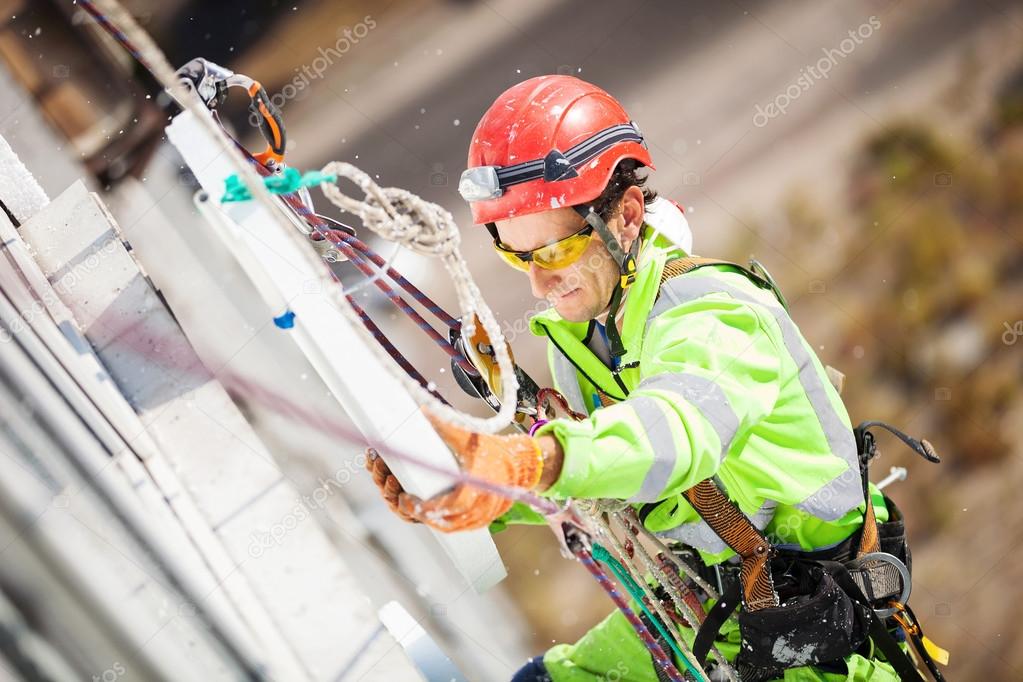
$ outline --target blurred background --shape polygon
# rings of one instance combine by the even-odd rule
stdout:
[[[200,55],[257,79],[274,95],[288,125],[288,164],[306,171],[340,159],[366,169],[382,185],[408,189],[449,209],[463,227],[463,249],[487,300],[500,316],[519,363],[542,385],[549,384],[542,343],[526,332],[525,319],[538,309],[523,278],[494,259],[484,230],[475,228],[455,189],[475,123],[500,91],[523,79],[549,73],[578,75],[618,96],[646,135],[656,166],[649,185],[685,207],[699,254],[744,262],[754,255],[768,267],[787,295],[794,317],[824,362],[846,373],[845,400],[854,422],[879,418],[932,441],[944,462],[932,467],[886,439],[873,473],[877,480],[892,466],[908,466],[909,478],[889,491],[906,513],[914,560],[913,603],[931,638],[953,652],[948,679],[1023,680],[1023,633],[1017,612],[1023,560],[1014,543],[1023,537],[1023,391],[1023,78],[1023,5],[1008,0],[790,1],[737,2],[565,0],[224,1],[138,0],[125,3],[176,65]],[[0,129],[48,190],[58,194],[84,167],[96,191],[112,191],[127,178],[143,179],[166,212],[187,218],[188,199],[151,183],[173,182],[180,164],[162,136],[167,114],[153,81],[69,2],[0,0],[0,60],[25,97],[4,89]],[[581,568],[563,559],[545,528],[511,528],[496,536],[506,566],[509,619],[524,623],[527,650],[539,654],[554,642],[573,641],[612,609]],[[482,413],[450,380],[446,360],[366,290],[368,308],[421,370],[460,406]],[[447,276],[431,262],[400,252],[395,266],[450,308],[457,308]],[[42,111],[60,150],[25,139],[18,123],[26,104]],[[251,149],[261,146],[242,102],[230,98],[220,114]],[[399,522],[381,519],[379,533]],[[329,204],[315,193],[321,212]]]

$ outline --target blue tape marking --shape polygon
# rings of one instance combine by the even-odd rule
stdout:
[[[289,309],[289,310],[278,316],[273,318],[273,322],[278,328],[285,329],[293,328],[294,325],[295,313]]]

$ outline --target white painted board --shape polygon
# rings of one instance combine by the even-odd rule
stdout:
[[[325,288],[332,285],[326,263],[257,202],[238,202],[226,204],[222,213],[228,220],[210,222],[230,244],[239,262],[276,316],[288,309],[295,313],[294,328],[282,331],[282,336],[297,344],[369,443],[383,444],[453,470],[456,465],[452,456],[403,386],[364,344],[363,339],[335,305]],[[167,128],[168,138],[181,154],[205,191],[216,201],[223,195],[226,178],[237,171],[233,160],[220,152],[215,142],[189,111],[178,115]],[[488,531],[482,530],[452,534],[434,534],[461,574],[480,592],[499,582],[507,574]],[[408,491],[426,498],[450,486],[448,478],[393,461],[392,468]]]

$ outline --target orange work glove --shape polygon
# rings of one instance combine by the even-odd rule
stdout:
[[[399,498],[406,493],[397,479],[384,461],[374,449],[370,448],[366,450],[366,460],[365,467],[371,474],[385,501],[393,512],[405,521],[413,523],[419,523],[418,519],[408,516],[399,507]]]
[[[495,484],[529,490],[539,482],[543,467],[543,459],[540,447],[535,439],[526,435],[492,435],[469,431],[441,420],[427,412],[427,416],[442,439],[455,454],[463,471],[468,474]],[[483,528],[507,511],[514,502],[505,497],[469,484],[459,483],[451,491],[437,495],[425,501],[402,491],[398,496],[397,505],[399,515],[411,517],[443,532],[452,532]]]

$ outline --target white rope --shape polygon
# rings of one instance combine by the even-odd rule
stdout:
[[[630,503],[624,500],[611,498],[595,498],[593,499],[583,499],[575,500],[577,507],[586,512],[594,516],[598,516],[605,513],[610,514],[616,514],[624,511],[630,508]]]
[[[401,188],[382,188],[366,173],[350,163],[334,161],[323,167],[322,173],[350,179],[365,195],[361,200],[344,193],[336,184],[326,183],[320,185],[325,196],[339,209],[357,215],[366,227],[381,237],[404,246],[417,253],[440,259],[449,274],[458,297],[462,324],[462,336],[466,339],[473,337],[476,316],[486,332],[498,363],[502,379],[500,411],[492,417],[481,418],[463,413],[444,404],[395,367],[393,372],[414,395],[447,420],[469,429],[494,433],[507,427],[514,417],[517,400],[518,385],[507,343],[493,313],[483,298],[460,251],[460,235],[453,216],[442,207]]]
[[[640,520],[633,509],[627,514],[632,526],[636,528],[642,536],[656,546],[658,550],[671,560],[679,570],[692,580],[707,594],[710,599],[717,600],[720,596],[715,588],[702,578],[697,570],[684,561],[674,552],[655,534],[646,528]]]

